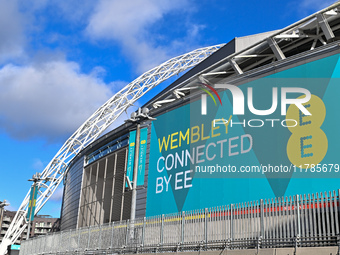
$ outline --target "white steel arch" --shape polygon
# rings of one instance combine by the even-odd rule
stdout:
[[[77,130],[64,144],[40,175],[40,179],[37,183],[39,190],[36,203],[36,215],[54,192],[63,179],[65,171],[73,158],[84,148],[92,142],[124,112],[129,107],[151,89],[171,77],[187,69],[196,65],[223,46],[224,44],[219,45],[213,46],[198,49],[177,57],[173,58],[154,68],[146,72],[130,83],[117,93],[104,104],[83,124]],[[0,246],[0,255],[5,254],[8,245],[13,244],[27,227],[26,217],[28,208],[29,196],[28,192],[13,220]]]

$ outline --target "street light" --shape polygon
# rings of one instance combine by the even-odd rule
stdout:
[[[49,181],[53,181],[56,179],[53,177],[42,177],[42,174],[41,174],[37,172],[37,173],[33,175],[31,179],[27,180],[33,182],[31,189],[30,201],[27,214],[28,227],[27,232],[27,240],[29,239],[31,224],[31,223],[34,219],[35,212],[35,208],[36,198],[39,188],[38,182],[43,182],[45,183]]]
[[[27,180],[29,181],[33,181],[33,184],[31,189],[30,204],[31,208],[27,210],[29,215],[27,215],[28,221],[27,237],[26,240],[28,240],[30,235],[30,233],[32,214],[34,219],[35,195],[37,187],[37,182],[42,180],[41,175],[41,174],[37,172],[37,173],[33,175],[31,179]]]
[[[3,220],[4,208],[5,206],[9,206],[10,204],[5,202],[7,201],[5,199],[2,203],[0,200],[0,211],[1,209],[0,218],[0,234],[1,236],[2,224]]]
[[[133,238],[134,234],[134,225],[136,209],[136,203],[137,187],[138,165],[139,154],[140,132],[140,123],[145,120],[157,120],[148,115],[149,113],[149,109],[145,107],[144,109],[139,108],[137,112],[135,112],[131,113],[131,117],[125,122],[132,122],[137,123],[136,130],[135,152],[133,172],[133,178],[132,182],[127,178],[128,185],[132,192],[131,202],[130,219],[131,224],[130,229],[131,227],[130,234],[131,238]]]
[[[33,181],[35,183],[41,180],[40,176],[41,174],[37,172],[37,173],[33,175],[31,179],[27,180],[29,181]]]

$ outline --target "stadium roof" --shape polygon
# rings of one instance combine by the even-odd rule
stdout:
[[[283,29],[234,39],[196,66],[190,70],[143,106],[154,110],[164,105],[169,104],[194,92],[198,82],[202,81],[213,84],[222,80],[231,84],[237,84],[243,80],[257,76],[264,72],[268,73],[269,69],[275,66],[282,66],[287,65],[298,58],[320,54],[335,48],[340,48],[337,41],[340,37],[340,11],[339,2],[330,6],[299,21]]]

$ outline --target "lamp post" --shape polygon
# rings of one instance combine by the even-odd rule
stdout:
[[[132,192],[131,205],[130,220],[133,224],[135,219],[136,203],[137,184],[138,170],[139,151],[140,135],[140,125],[138,122],[136,131],[135,154],[134,162],[133,181]]]
[[[132,185],[133,186],[129,185],[132,189],[131,205],[130,216],[130,238],[133,239],[134,233],[134,225],[136,210],[137,187],[138,170],[139,160],[140,135],[140,123],[146,119],[151,120],[155,120],[155,118],[153,118],[148,115],[149,111],[148,108],[142,108],[144,109],[139,108],[137,113],[135,112],[131,113],[131,117],[128,121],[137,123],[136,130],[135,152],[134,162],[133,167],[133,174]]]
[[[1,209],[0,217],[0,236],[1,234],[3,220],[4,208],[5,206],[9,206],[10,205],[8,202],[7,204],[5,199],[2,203],[0,200],[0,211]]]
[[[37,186],[37,182],[41,180],[40,175],[41,174],[37,173],[33,175],[31,179],[27,180],[29,181],[33,181],[33,184],[31,188],[31,192],[30,201],[27,218],[28,219],[28,223],[27,236],[26,240],[28,240],[30,235],[31,222],[32,217],[34,218],[35,205],[36,189],[38,188]]]

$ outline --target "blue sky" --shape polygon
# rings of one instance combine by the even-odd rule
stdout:
[[[42,171],[65,141],[93,112],[116,92],[144,72],[168,59],[201,47],[225,43],[236,37],[280,29],[334,2],[317,0],[295,0],[279,1],[259,0],[255,1],[179,0],[73,0],[69,1],[57,0],[0,0],[0,139],[1,143],[0,156],[0,200],[6,199],[12,204],[7,209],[14,210],[18,208],[30,187],[28,180],[36,172]],[[40,213],[59,217],[62,195],[61,186]],[[143,98],[144,102],[157,92],[156,88]]]

